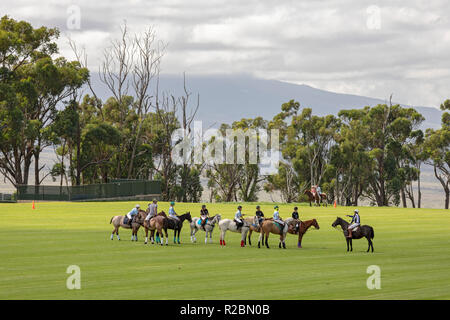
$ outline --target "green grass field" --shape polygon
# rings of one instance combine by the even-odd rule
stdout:
[[[300,207],[301,220],[316,218],[322,228],[308,231],[303,240],[303,248],[298,250],[296,236],[288,235],[286,251],[278,248],[278,237],[272,234],[269,240],[270,249],[257,248],[257,235],[253,234],[253,246],[240,247],[240,234],[227,232],[227,248],[219,247],[219,229],[215,227],[212,244],[204,244],[204,232],[197,233],[197,244],[190,243],[188,222],[184,223],[181,245],[172,244],[173,232],[169,231],[170,246],[144,245],[144,231],[139,229],[139,242],[131,242],[131,230],[120,229],[121,241],[109,240],[112,227],[109,222],[113,215],[125,214],[136,203],[126,202],[82,203],[37,203],[34,211],[30,203],[14,204],[0,204],[0,299],[245,299],[450,299],[450,214],[449,210],[421,209],[380,208],[359,207],[362,223],[374,226],[374,253],[366,253],[367,240],[354,240],[354,251],[347,254],[344,236],[330,226],[335,218],[352,212],[352,208],[344,207],[332,208]],[[68,265],[78,265],[81,270],[81,290],[68,290],[66,286]],[[369,290],[365,283],[369,276],[366,272],[368,265],[378,265],[381,269],[381,289]],[[209,204],[210,214],[221,213],[223,218],[232,218],[237,204]],[[190,212],[197,217],[201,205],[177,203],[177,213]],[[290,216],[293,205],[279,205],[282,218]],[[255,204],[243,204],[243,213],[254,214]],[[271,216],[274,204],[267,204],[261,206],[266,216]],[[168,203],[159,203],[159,208],[167,211]]]

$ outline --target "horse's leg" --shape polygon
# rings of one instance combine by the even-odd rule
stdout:
[[[148,242],[148,228],[145,228],[145,243],[143,244],[147,244]]]
[[[119,241],[120,241],[119,231],[119,227],[121,226],[117,226],[116,229],[116,236]]]
[[[166,240],[166,246],[168,246],[168,234],[167,229],[164,229],[165,236]]]
[[[181,226],[180,227],[177,231],[178,231],[177,234],[177,243],[180,244],[180,240]]]
[[[266,247],[269,248],[268,242],[269,234],[270,230],[269,232],[265,232],[265,239],[266,237],[265,241]]]
[[[151,243],[154,244],[154,240],[156,240],[154,238],[155,234],[155,230],[151,230],[151,234],[150,239],[151,237]]]
[[[353,251],[352,244],[352,238],[349,239],[350,243],[350,246],[351,250],[349,251]]]
[[[347,248],[347,253],[349,250],[349,238],[346,238]]]
[[[281,248],[282,240],[282,234],[280,234],[279,243],[279,248]]]
[[[159,239],[160,241],[160,245],[163,246],[164,239],[164,235],[161,226],[159,230],[158,228]]]
[[[209,232],[210,236],[210,243],[214,242],[212,240],[212,233],[213,229],[212,228]]]
[[[299,232],[298,243],[298,248],[302,248],[301,244],[302,240],[303,234]]]
[[[220,244],[224,246],[226,245],[224,237],[225,237],[225,232],[222,228],[221,231],[220,240]]]
[[[110,239],[113,240],[114,233],[116,232],[116,227],[114,227],[113,231],[112,231]]]

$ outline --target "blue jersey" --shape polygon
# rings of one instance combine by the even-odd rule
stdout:
[[[136,208],[134,208],[127,214],[132,217],[138,214],[138,209]]]
[[[277,211],[275,211],[273,215],[273,219],[275,220],[279,220],[280,218],[279,212]]]
[[[241,219],[242,218],[242,214],[240,210],[238,210],[235,215],[236,220],[237,219]]]
[[[175,211],[173,207],[170,207],[169,210],[169,215],[172,216],[176,216],[176,215]]]

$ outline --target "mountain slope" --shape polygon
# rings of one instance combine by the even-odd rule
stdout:
[[[319,89],[306,85],[300,85],[274,80],[259,79],[248,76],[230,76],[226,75],[216,76],[186,76],[187,89],[192,92],[191,101],[196,99],[196,94],[200,93],[200,110],[196,119],[204,121],[204,126],[208,126],[214,123],[219,124],[224,122],[229,123],[244,117],[248,118],[252,117],[261,116],[266,119],[270,119],[280,111],[281,104],[292,99],[299,101],[302,107],[312,108],[314,114],[321,115],[336,114],[342,109],[361,108],[366,107],[389,102],[385,100],[349,94],[336,93]],[[183,75],[163,75],[160,79],[160,91],[165,91],[179,95],[183,94]],[[414,107],[426,118],[423,128],[440,128],[441,112],[438,108],[422,107]],[[111,96],[100,81],[98,74],[92,74],[92,80],[97,94],[103,99]]]

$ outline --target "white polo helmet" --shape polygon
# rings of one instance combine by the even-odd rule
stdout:
[[[359,213],[359,210],[357,209],[354,210],[355,213]]]
[[[137,208],[140,208],[140,205],[138,204],[137,203],[135,207]]]

